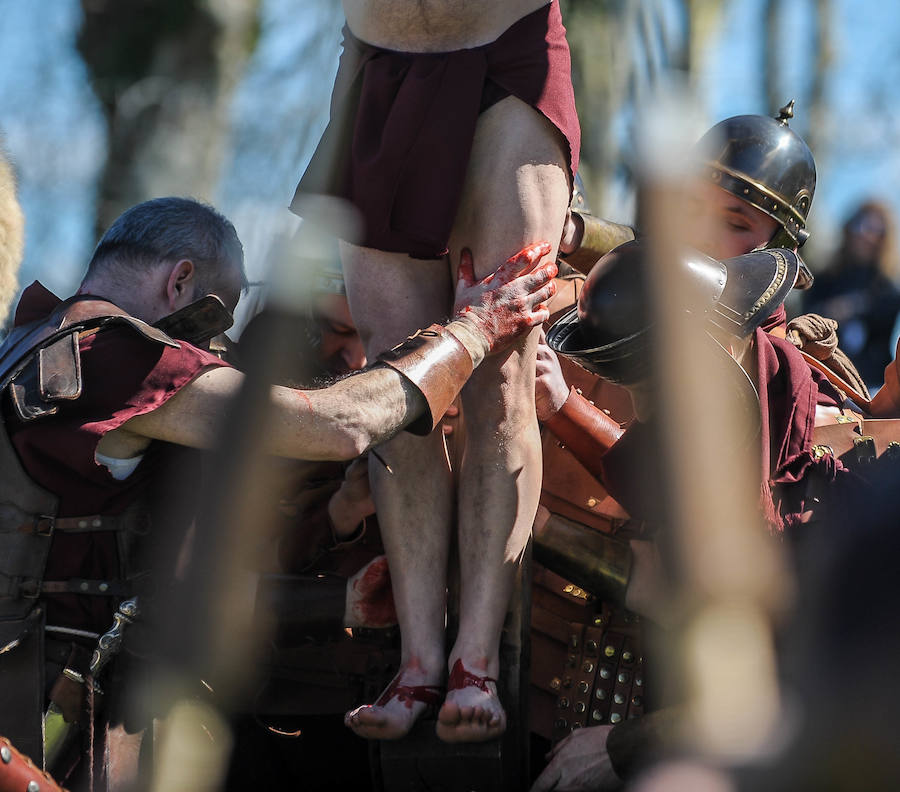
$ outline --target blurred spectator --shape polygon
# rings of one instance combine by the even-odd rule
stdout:
[[[838,334],[842,348],[856,365],[867,385],[880,384],[884,368],[893,355],[892,336],[893,326],[900,307],[900,293],[895,285],[897,259],[892,216],[884,204],[867,200],[857,208],[844,225],[841,244],[835,253],[829,266],[821,275],[817,275],[804,307],[806,311],[833,318],[839,323]]]
[[[5,329],[8,310],[17,291],[17,275],[24,251],[24,218],[16,194],[16,182],[13,169],[4,152],[0,148],[0,333]]]

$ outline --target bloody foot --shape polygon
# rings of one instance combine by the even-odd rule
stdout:
[[[430,708],[434,708],[440,703],[443,693],[443,686],[428,684],[428,675],[414,663],[402,668],[374,704],[361,706],[345,714],[344,724],[356,734],[366,739],[396,740],[405,736],[420,717]]]
[[[464,667],[461,659],[456,659],[449,676],[447,697],[438,714],[436,729],[437,737],[446,742],[481,742],[494,739],[503,734],[506,728],[506,716],[498,696],[496,679],[472,673]]]

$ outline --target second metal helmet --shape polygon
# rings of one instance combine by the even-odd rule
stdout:
[[[585,186],[582,178],[580,172],[576,172],[574,177],[572,189],[572,194],[570,202],[570,209],[575,210],[582,214],[592,214],[586,194]]]
[[[801,246],[809,236],[806,225],[816,183],[816,170],[813,156],[808,146],[787,124],[793,113],[793,100],[780,110],[777,119],[759,115],[742,115],[729,118],[715,125],[702,137],[697,146],[705,176],[714,183],[750,204],[776,220],[781,228],[767,247],[788,247]],[[811,284],[811,276],[802,266],[799,287]]]
[[[590,273],[580,294],[577,306],[562,316],[547,332],[547,342],[551,349],[570,358],[587,370],[607,380],[628,386],[647,380],[652,362],[650,352],[652,318],[649,313],[647,287],[649,276],[645,246],[639,242],[631,242],[617,248],[602,259]],[[719,261],[695,251],[685,251],[673,263],[686,286],[684,295],[688,301],[683,308],[709,325],[738,338],[748,337],[781,304],[794,285],[799,272],[799,259],[793,251],[782,249],[766,249]]]

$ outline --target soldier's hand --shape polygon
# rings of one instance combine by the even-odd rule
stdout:
[[[374,514],[376,510],[372,498],[368,472],[368,458],[363,456],[353,461],[346,470],[344,479],[339,489],[331,496],[328,506],[328,514],[337,540],[345,539],[353,534],[363,519]]]
[[[391,585],[391,580],[386,556],[380,554],[347,580],[344,626],[351,627],[383,628],[395,625],[397,620]]]
[[[484,340],[486,353],[497,352],[512,343],[518,336],[549,318],[549,311],[544,303],[554,295],[557,287],[552,280],[558,272],[554,261],[539,262],[552,250],[550,243],[543,242],[527,246],[511,257],[494,272],[481,280],[475,280],[473,256],[468,248],[463,249],[459,266],[454,308],[455,320],[471,322],[477,328]]]
[[[442,419],[441,426],[443,434],[448,437],[452,435],[457,425],[460,414],[460,410],[457,402],[455,402],[449,406]]]
[[[613,726],[594,726],[576,730],[559,742],[548,755],[550,761],[531,788],[531,792],[601,792],[619,789],[623,784],[613,769],[606,747],[606,740]]]
[[[566,255],[573,253],[579,249],[584,235],[584,221],[580,214],[569,209],[567,213],[559,246],[559,253]]]
[[[568,398],[570,390],[564,378],[557,356],[546,343],[546,334],[541,330],[537,351],[536,366],[535,395],[535,404],[537,412],[537,416],[540,421],[547,421],[560,410]]]

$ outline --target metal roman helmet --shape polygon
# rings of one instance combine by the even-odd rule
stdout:
[[[793,117],[794,100],[790,100],[775,118],[757,115],[742,115],[729,118],[713,126],[698,142],[697,149],[703,161],[704,175],[714,183],[775,219],[781,226],[766,248],[791,248],[802,245],[809,237],[806,225],[816,183],[816,171],[814,159],[808,146],[788,125],[788,120]],[[808,288],[812,282],[812,275],[802,262],[797,288]]]
[[[577,211],[582,214],[592,214],[586,194],[584,183],[579,172],[576,172],[573,180],[572,195],[570,202],[570,208]]]
[[[650,353],[652,319],[648,310],[646,249],[636,240],[619,247],[602,258],[588,276],[576,307],[564,314],[546,333],[549,346],[602,378],[627,386],[637,384],[649,378],[652,361]],[[799,259],[794,252],[784,249],[768,249],[749,253],[720,262],[695,251],[686,251],[675,263],[689,283],[687,311],[704,319],[709,325],[741,338],[750,335],[783,301],[795,283],[799,272]]]

